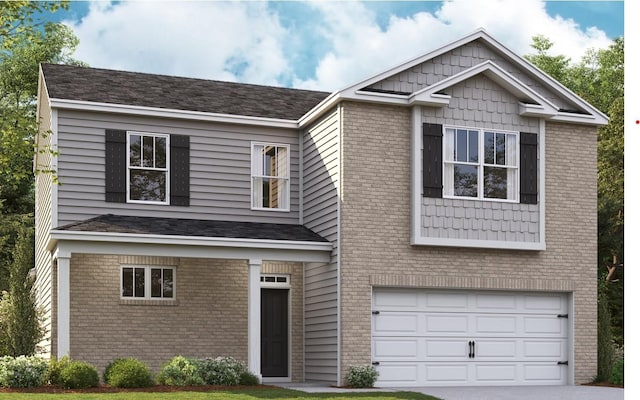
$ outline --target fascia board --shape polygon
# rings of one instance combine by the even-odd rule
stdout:
[[[152,244],[220,247],[245,248],[271,249],[290,250],[313,251],[331,251],[333,247],[331,243],[319,242],[272,240],[229,238],[217,238],[188,236],[117,233],[73,231],[66,231],[54,229],[50,231],[50,240],[48,246],[50,252],[58,241],[73,241],[98,242]]]
[[[212,113],[184,110],[168,109],[150,107],[126,105],[106,103],[61,99],[54,98],[50,100],[52,108],[101,112],[140,115],[155,117],[195,120],[213,122],[259,126],[280,128],[299,129],[298,121],[292,120],[258,117],[227,114]]]
[[[580,124],[595,125],[600,126],[604,126],[608,124],[608,118],[602,118],[598,116],[591,115],[575,114],[571,113],[559,112],[558,114],[553,116],[549,118],[550,121],[559,122],[564,122]]]

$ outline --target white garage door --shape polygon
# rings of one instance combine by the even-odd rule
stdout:
[[[372,314],[372,359],[380,374],[377,385],[384,387],[399,386],[563,385],[567,384],[568,366],[568,312],[567,295],[558,293],[530,293],[467,291],[442,291],[419,289],[375,289],[373,295]]]

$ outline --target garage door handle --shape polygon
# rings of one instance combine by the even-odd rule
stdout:
[[[568,365],[568,361],[558,361],[557,364],[560,365]]]
[[[471,358],[472,358],[472,341],[469,341],[468,343],[469,349],[469,353],[468,357]]]
[[[380,362],[375,361],[371,363],[373,364],[371,365],[377,366],[381,363]]]
[[[472,357],[470,358],[475,358],[475,341],[472,341],[471,343],[472,353]]]

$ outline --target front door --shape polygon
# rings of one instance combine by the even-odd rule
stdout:
[[[275,289],[261,288],[261,373],[263,377],[288,377],[289,373],[288,368],[289,361],[288,348],[288,301],[289,289]]]

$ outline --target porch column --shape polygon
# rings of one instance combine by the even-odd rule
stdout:
[[[62,255],[58,254],[57,259],[57,358],[60,359],[69,354],[70,350],[70,254],[66,255]]]
[[[262,259],[250,259],[248,267],[248,368],[250,372],[254,374],[262,381],[261,372],[261,303],[260,276]]]

